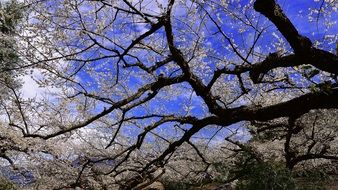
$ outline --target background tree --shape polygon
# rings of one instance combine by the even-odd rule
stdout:
[[[17,23],[21,18],[21,14],[18,5],[16,1],[11,1],[0,4],[1,14],[0,26],[1,38],[1,50],[0,54],[1,66],[1,80],[7,80],[7,84],[13,83],[9,81],[14,79],[14,68],[18,66],[19,57],[16,53],[16,45],[14,36],[15,34],[15,27]]]
[[[17,53],[16,32],[16,27],[19,21],[22,17],[22,11],[18,2],[16,1],[7,1],[3,2],[0,2],[0,87],[0,113],[5,114],[11,112],[12,105],[17,105],[20,109],[20,104],[18,94],[18,90],[20,87],[20,81],[18,77],[21,72],[20,70],[20,59]],[[7,154],[9,150],[10,151],[14,149],[18,150],[21,149],[14,144],[13,145],[10,135],[7,134],[8,129],[5,125],[5,121],[1,121],[0,124],[1,128],[0,141],[0,157],[12,164],[14,163]]]

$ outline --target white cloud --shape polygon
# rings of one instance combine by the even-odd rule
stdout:
[[[39,71],[35,69],[31,74],[24,75],[21,79],[23,83],[21,90],[22,96],[25,99],[32,98],[41,99],[51,94],[52,93],[57,93],[61,91],[61,89],[57,88],[46,87],[42,87],[37,83],[36,79],[41,79],[43,76],[40,71]]]

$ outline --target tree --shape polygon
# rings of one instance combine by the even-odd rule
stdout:
[[[25,167],[35,172],[37,177],[36,188],[45,188],[86,187],[94,189],[110,189],[118,187],[122,189],[141,189],[143,182],[149,184],[170,174],[179,174],[183,176],[193,176],[201,181],[218,177],[215,164],[220,162],[231,163],[238,152],[244,151],[256,160],[264,161],[267,154],[262,155],[252,144],[243,142],[250,140],[249,134],[239,137],[235,132],[252,130],[252,137],[256,138],[256,133],[266,135],[270,132],[284,143],[281,159],[290,170],[303,161],[319,158],[333,160],[337,158],[335,152],[330,152],[325,145],[336,140],[334,114],[338,106],[338,90],[337,85],[338,61],[331,44],[337,36],[325,35],[323,40],[319,41],[319,37],[302,35],[275,0],[238,1],[107,1],[84,0],[80,1],[29,1],[28,20],[20,25],[19,39],[20,47],[17,51],[26,66],[34,71],[37,83],[48,90],[52,87],[56,89],[51,94],[18,102],[7,112],[4,127],[20,144],[24,154],[13,153],[11,159],[24,160]],[[310,21],[299,20],[309,25],[317,22],[318,29],[333,33],[337,9],[334,1],[322,1],[318,10],[309,8],[308,16]],[[326,113],[327,120],[333,125],[330,135],[315,132],[320,141],[307,134],[309,130],[306,121],[313,111]],[[292,143],[295,136],[301,136],[301,130],[306,141],[307,152],[295,154]],[[322,143],[316,148],[309,141]],[[309,6],[318,5],[315,0]],[[176,168],[185,164],[187,168]],[[325,128],[321,121],[319,127]],[[241,176],[234,176],[233,181]],[[283,130],[275,133],[275,129]],[[229,131],[234,134],[229,137]]]
[[[14,70],[15,66],[16,68],[19,60],[18,56],[15,51],[16,47],[14,36],[15,32],[15,27],[18,21],[20,20],[21,16],[20,10],[18,9],[18,5],[16,1],[12,1],[10,2],[4,3],[4,6],[2,3],[0,4],[1,14],[0,26],[1,38],[1,50],[0,55],[1,65],[0,69],[1,73],[1,78],[5,80],[11,80]]]
[[[22,16],[21,11],[19,5],[16,1],[11,1],[7,2],[0,2],[0,86],[0,106],[1,104],[0,113],[5,114],[11,112],[10,110],[6,109],[8,104],[12,104],[10,103],[10,99],[19,101],[17,91],[20,87],[20,80],[17,78],[20,73],[19,67],[20,61],[19,56],[16,51],[17,50],[15,37],[16,33],[15,28]],[[7,154],[7,150],[19,149],[17,146],[12,144],[10,138],[6,133],[8,128],[3,128],[4,123],[1,120],[0,124],[1,128],[0,141],[0,158],[7,160],[9,163],[13,164],[13,162]],[[11,188],[9,184],[3,183],[5,189],[8,185],[8,189]],[[19,102],[15,104],[20,108]]]

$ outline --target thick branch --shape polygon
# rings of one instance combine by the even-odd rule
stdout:
[[[300,35],[295,27],[284,13],[278,4],[276,4],[275,0],[257,0],[254,4],[254,9],[262,14],[267,17],[270,21],[274,23],[274,24],[287,40],[296,53],[305,53],[309,51],[312,46],[312,45],[311,41],[307,38]]]
[[[314,49],[312,54],[307,56],[298,56],[294,54],[289,55],[280,57],[274,54],[270,54],[264,61],[257,63],[253,65],[250,71],[250,77],[254,83],[260,83],[259,78],[266,73],[271,70],[277,68],[284,67],[290,67],[308,64],[312,65],[320,70],[335,74],[338,74],[338,61],[337,56],[328,52],[318,49]]]
[[[338,74],[338,57],[331,53],[323,50],[317,49],[312,47],[312,43],[307,37],[300,35],[295,27],[284,13],[278,4],[276,4],[275,0],[257,0],[254,4],[255,10],[259,12],[268,18],[278,29],[286,39],[294,50],[295,54],[277,59],[270,59],[269,60],[270,56],[264,61],[256,66],[257,70],[252,72],[252,76],[257,75],[258,72],[263,73],[273,68],[282,67],[286,67],[299,65],[306,64],[310,64],[324,71],[335,74]],[[264,71],[261,72],[259,70]]]
[[[184,56],[180,50],[175,46],[174,39],[174,35],[172,30],[171,19],[171,13],[169,8],[164,22],[164,26],[168,45],[174,61],[179,65],[186,79],[195,91],[198,96],[202,97],[209,109],[212,113],[216,112],[222,108],[217,104],[216,99],[212,94],[207,86],[203,84],[203,83],[191,70],[188,63],[185,59]],[[174,0],[170,2],[174,3]]]
[[[330,93],[325,92],[309,93],[293,99],[288,101],[269,106],[263,107],[256,107],[252,108],[248,107],[242,107],[231,109],[227,111],[223,112],[223,118],[227,118],[229,120],[241,121],[246,120],[251,121],[255,120],[262,121],[266,121],[277,118],[282,117],[296,117],[304,114],[314,109],[321,109],[338,108],[338,89],[332,89]]]

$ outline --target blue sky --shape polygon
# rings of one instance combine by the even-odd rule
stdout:
[[[321,3],[308,0],[293,1],[283,0],[279,2],[282,8],[301,34],[305,35],[313,40],[321,40],[324,35],[337,34],[338,30],[337,27],[333,28],[326,32],[323,23],[323,15],[319,15],[318,20],[318,24],[315,22],[309,22],[307,16],[310,8],[319,8]],[[162,91],[158,94],[158,98],[151,100],[148,109],[155,109],[162,106],[166,108],[165,112],[161,114],[174,114],[185,115],[186,113],[183,109],[183,105],[190,105],[191,109],[190,114],[200,118],[204,116],[208,113],[202,100],[194,94],[189,94],[192,92],[187,89],[187,93],[179,96],[168,99],[161,98],[166,92]],[[223,29],[228,34],[240,45],[244,42],[244,47],[252,44],[253,38],[251,29],[243,33],[243,36],[238,35],[239,25],[228,25],[226,21],[231,18],[225,14],[219,13],[223,15],[222,19],[225,20]],[[247,12],[258,15],[261,22],[261,26],[269,26],[266,33],[264,33],[262,38],[260,39],[259,44],[270,46],[270,44],[275,42],[278,40],[273,35],[281,36],[281,35],[272,24],[272,23],[250,8]],[[221,55],[226,55],[229,60],[239,60],[235,56],[232,50],[228,50],[224,48],[224,43],[220,43],[220,35],[210,35],[210,38],[206,38],[206,43],[210,45],[213,49]],[[132,76],[131,74],[128,85],[130,89],[137,89],[138,86],[143,83],[137,76]],[[189,40],[182,42],[177,42],[177,45],[185,46],[197,39],[193,33],[190,34],[186,33],[184,35]],[[208,127],[199,133],[200,136],[211,135],[218,129],[213,127]],[[129,115],[141,115],[145,114],[146,109],[141,107],[133,109],[129,113]],[[189,29],[184,24],[174,19],[173,20],[173,26],[180,29]],[[180,18],[184,16],[183,9],[179,9],[174,12],[174,17]],[[176,85],[177,89],[184,88],[189,89],[189,85],[185,83]],[[208,22],[210,33],[217,31],[215,26],[211,25],[213,24]],[[213,60],[204,59],[204,61],[209,62],[209,65],[213,70],[215,67]],[[338,13],[332,13],[330,20],[338,20]],[[269,53],[275,50],[272,49],[266,51],[262,50],[262,53]],[[173,124],[166,124],[158,128],[168,127]],[[164,33],[163,28],[158,31],[159,34]],[[156,72],[158,73],[161,71],[168,75],[164,70],[160,69]],[[131,30],[135,30],[135,28],[130,24]],[[143,60],[143,56],[141,54],[139,59]],[[247,1],[242,1],[243,5],[245,5]],[[138,71],[137,67],[131,70]],[[239,125],[235,125],[231,128],[235,128]],[[211,79],[205,78],[206,82]],[[137,29],[141,31],[146,29]],[[117,35],[119,31],[115,31]],[[331,47],[335,47],[333,43]],[[85,80],[89,80],[85,76]],[[99,61],[97,64],[101,64]],[[145,125],[148,122],[144,122]]]
[[[321,39],[326,35],[337,35],[338,31],[338,27],[334,26],[327,32],[322,24],[324,20],[323,15],[319,15],[319,22],[309,22],[306,15],[309,11],[309,7],[316,8],[320,7],[321,1],[317,2],[310,0],[280,0],[279,3],[286,14],[300,32],[313,40]],[[192,107],[190,113],[198,118],[208,114],[202,100],[189,90],[182,94],[182,95],[168,99],[160,98],[155,99],[150,102],[148,109],[154,109],[159,106],[163,106],[167,108],[165,114],[170,114],[174,113],[182,115],[187,113],[182,109],[183,105],[189,105]],[[210,46],[214,50],[220,55],[225,56],[230,60],[238,61],[231,50],[224,49],[225,43],[220,42],[220,35],[210,35],[210,38],[206,38],[206,47]],[[234,33],[232,36],[237,43],[243,41],[245,45],[251,44],[253,39],[251,31],[243,33],[243,36],[238,35],[238,26],[232,24],[232,28],[227,28],[228,16],[224,14],[221,18],[225,21],[223,30],[228,33]],[[274,31],[277,35],[281,36],[274,26],[266,19],[251,9],[249,12],[260,17],[262,26],[270,26],[267,31],[263,36],[259,43],[268,45],[278,40],[272,34]],[[97,61],[89,65],[87,69],[94,69],[98,72],[111,72],[115,72],[116,65],[110,64],[118,59],[112,58],[104,61]],[[145,83],[137,76],[128,74],[128,72],[122,72],[120,77],[129,79],[128,86],[130,91],[134,91],[141,85]],[[132,32],[136,30],[140,33],[145,31],[150,27],[145,25],[126,25],[126,31]],[[82,71],[78,75],[82,82],[95,82],[86,71]],[[123,37],[122,31],[115,29],[106,34],[115,38],[119,38]],[[23,91],[30,92],[34,91],[38,92],[36,88],[32,88],[32,80],[28,85],[27,81],[23,87]],[[136,109],[131,110],[129,114],[141,115],[145,113],[145,108],[140,107]],[[82,55],[85,58],[97,56],[98,51],[94,50]],[[180,44],[183,46],[197,38],[192,34],[185,34],[190,40]],[[211,129],[209,128],[202,131],[202,137],[204,134],[211,135],[216,129]],[[189,85],[185,83],[175,86],[179,89],[190,89]],[[174,20],[174,27],[181,29],[187,27]],[[334,21],[338,20],[338,13],[331,13],[330,20]],[[183,15],[182,9],[177,9],[174,16],[178,18]],[[216,68],[213,60],[204,59],[204,61],[209,63],[210,68]],[[216,32],[216,28],[209,23],[209,27],[210,33]],[[129,35],[123,45],[127,46],[132,41]],[[159,69],[156,73],[164,72],[167,75],[175,69],[167,71]],[[335,48],[335,44],[329,44],[325,49]],[[100,90],[100,86],[97,85],[96,88],[90,87],[92,91]],[[100,80],[112,80],[111,75],[104,78]],[[159,36],[163,35],[164,31],[161,28],[158,32]],[[82,41],[78,41],[74,38],[73,43],[78,45]],[[110,53],[105,50],[99,50],[101,54]],[[165,95],[163,90],[157,95],[160,97]],[[110,97],[117,100],[119,96],[110,95]],[[234,77],[228,77],[224,82],[234,79]],[[244,5],[249,1],[243,0],[241,4]],[[140,59],[144,59],[145,55],[139,55]],[[269,53],[269,51],[260,50],[264,53]],[[134,68],[129,71],[140,71]],[[93,24],[91,29],[95,29],[95,24]],[[211,78],[204,78],[207,82]],[[123,22],[123,19],[116,22]],[[81,10],[86,12],[86,9]],[[153,12],[159,12],[157,10]]]

